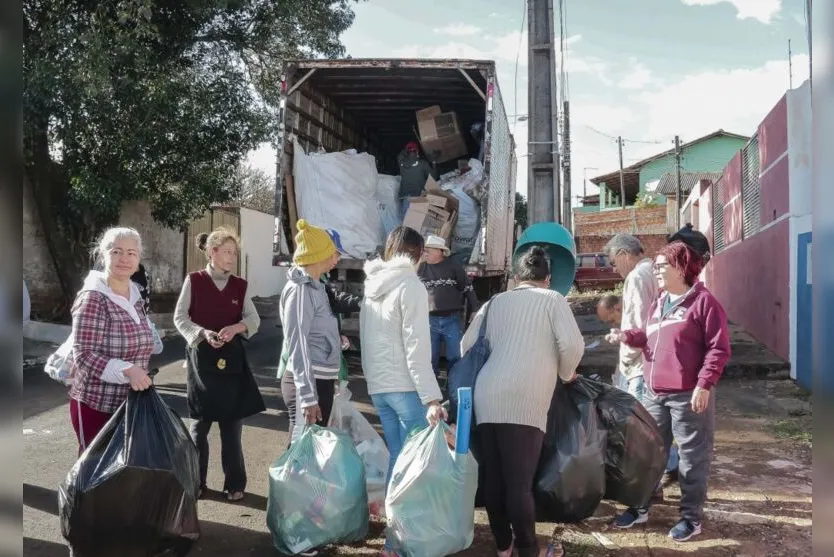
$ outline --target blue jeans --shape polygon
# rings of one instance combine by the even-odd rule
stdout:
[[[617,371],[614,382],[615,386],[621,390],[627,392],[633,396],[645,406],[645,396],[646,392],[645,385],[645,380],[643,376],[639,376],[631,379],[627,379]],[[678,469],[679,463],[679,454],[677,445],[672,442],[667,462],[666,471],[671,472]]]
[[[460,314],[443,316],[430,316],[431,343],[432,351],[432,366],[436,377],[439,372],[439,368],[440,350],[441,342],[445,343],[445,354],[449,371],[460,358],[460,345],[463,334]]]
[[[372,401],[377,410],[381,423],[385,440],[388,447],[390,457],[388,470],[386,478],[386,485],[390,483],[394,465],[409,434],[415,429],[427,427],[426,409],[420,400],[416,391],[406,392],[371,394]]]
[[[405,197],[400,199],[400,219],[404,219],[410,204],[410,202],[409,197]]]

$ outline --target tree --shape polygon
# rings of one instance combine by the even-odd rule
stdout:
[[[238,193],[231,204],[274,215],[275,197],[275,180],[264,171],[245,164],[239,164],[234,179],[234,186]]]
[[[24,0],[23,46],[24,184],[31,190],[44,230],[46,242],[66,299],[71,301],[89,264],[86,251],[100,230],[117,221],[123,200],[148,199],[157,222],[180,229],[214,202],[225,202],[235,197],[234,172],[247,152],[273,137],[282,61],[294,57],[338,56],[345,52],[338,36],[353,23],[352,0],[200,0],[186,3],[155,0]]]
[[[528,224],[528,206],[526,197],[522,194],[516,191],[515,196],[515,209],[514,216],[516,224],[522,228],[522,230],[526,229]]]

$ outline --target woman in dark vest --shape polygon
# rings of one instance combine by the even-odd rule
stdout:
[[[206,253],[209,262],[205,269],[187,275],[175,311],[175,325],[187,344],[187,394],[189,413],[192,420],[191,433],[199,453],[200,481],[200,496],[205,492],[209,453],[208,434],[213,422],[218,422],[220,430],[222,467],[225,475],[224,490],[229,501],[238,501],[243,498],[247,480],[241,439],[243,419],[265,410],[264,402],[247,361],[242,341],[257,333],[260,320],[247,289],[247,281],[232,274],[238,259],[239,240],[233,232],[220,228],[210,233],[197,235],[197,247]]]

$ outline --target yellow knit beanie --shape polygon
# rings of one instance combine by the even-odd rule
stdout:
[[[318,263],[326,260],[332,256],[337,250],[335,244],[326,230],[309,224],[306,220],[301,219],[297,221],[296,227],[298,231],[295,237],[296,248],[294,254],[293,260],[296,265],[305,266]]]

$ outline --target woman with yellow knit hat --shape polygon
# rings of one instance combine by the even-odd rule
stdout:
[[[286,284],[281,296],[280,311],[284,337],[284,349],[287,355],[286,369],[281,381],[281,391],[289,413],[291,441],[297,439],[303,428],[295,425],[322,423],[326,426],[331,412],[336,382],[340,372],[342,352],[338,322],[331,307],[327,292],[321,278],[332,270],[340,259],[340,250],[327,230],[313,226],[302,219],[297,222],[296,248]]]

